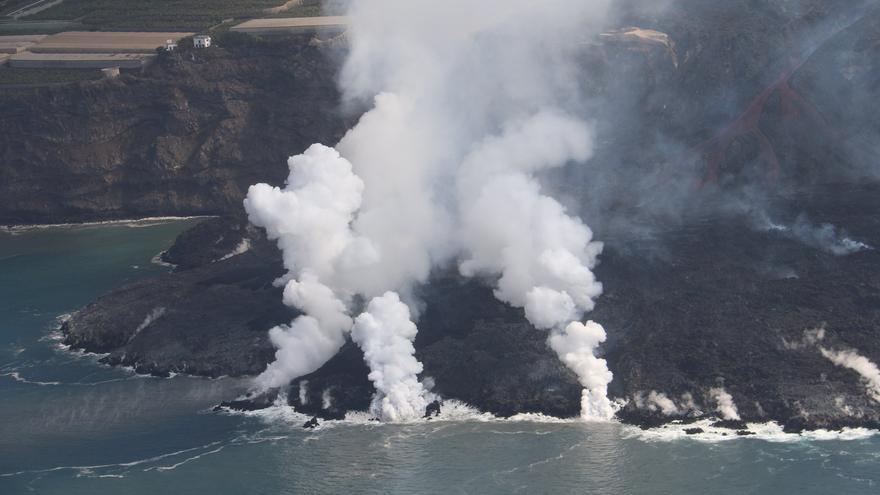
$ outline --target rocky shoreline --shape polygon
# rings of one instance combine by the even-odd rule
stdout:
[[[616,239],[609,243],[596,272],[606,289],[590,318],[603,323],[610,336],[604,353],[615,376],[609,395],[626,402],[617,417],[623,422],[647,427],[719,416],[717,389],[728,393],[739,417],[718,425],[741,431],[743,422],[778,421],[786,431],[880,426],[880,407],[857,372],[834,364],[820,349],[852,349],[872,362],[880,362],[880,345],[875,337],[880,318],[880,254],[871,248],[840,256],[778,231],[758,228],[733,215],[665,234],[661,240]],[[186,373],[207,376],[258,374],[274,356],[265,330],[276,324],[289,322],[295,313],[281,304],[280,290],[271,284],[283,271],[276,248],[239,218],[208,219],[182,235],[165,259],[181,265],[175,272],[115,290],[77,313],[64,326],[65,344],[92,352],[111,353],[103,360],[153,374]],[[425,304],[415,348],[436,393],[502,417],[525,413],[539,413],[562,418],[578,416],[581,385],[545,344],[546,335],[527,324],[521,312],[498,302],[482,281],[462,279],[451,269],[436,273],[420,294]],[[285,392],[289,403],[302,413],[337,420],[350,411],[367,410],[373,391],[360,350],[349,341],[339,354],[317,371],[294,381]],[[828,211],[823,199],[834,198],[836,214],[820,218],[844,227],[868,246],[880,245],[878,186],[829,186],[824,195],[812,190],[798,206],[799,211]],[[275,395],[230,403],[231,407],[249,409],[272,405]],[[224,259],[222,254],[248,238],[249,250]],[[822,341],[810,342],[805,331],[822,328]],[[145,326],[158,307],[165,310]]]

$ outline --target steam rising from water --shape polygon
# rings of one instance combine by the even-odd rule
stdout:
[[[340,83],[347,100],[372,101],[373,106],[333,149],[316,144],[289,162],[291,173],[285,189],[259,184],[250,188],[245,206],[252,224],[265,227],[270,238],[278,241],[287,270],[284,302],[305,312],[290,325],[270,330],[277,358],[256,381],[262,388],[277,387],[316,369],[338,351],[353,323],[349,317],[360,297],[373,300],[354,325],[354,339],[365,352],[377,392],[374,408],[385,420],[407,419],[424,403],[425,391],[416,378],[422,367],[412,355],[416,329],[400,300],[413,307],[412,288],[428,279],[432,267],[458,260],[462,275],[483,277],[495,283],[496,298],[523,309],[531,324],[551,332],[549,343],[584,384],[584,415],[594,419],[609,419],[614,411],[605,393],[612,376],[604,361],[593,354],[606,335],[600,324],[579,322],[603,290],[591,271],[602,248],[586,225],[542,188],[541,172],[573,162],[584,162],[592,156],[593,126],[585,121],[576,60],[578,42],[597,33],[608,0],[493,1],[355,0],[351,8],[350,51]]]
[[[414,357],[415,351],[412,343],[417,333],[416,325],[410,321],[410,313],[408,307],[401,302],[397,294],[393,292],[388,292],[384,295],[373,299],[364,313],[357,317],[352,332],[352,339],[363,349],[365,359],[371,370],[368,378],[374,383],[377,393],[371,406],[371,412],[384,421],[396,421],[420,416],[429,402],[428,393],[416,377],[423,369],[422,364]]]
[[[306,313],[289,324],[270,329],[270,339],[277,348],[276,359],[257,379],[258,386],[263,389],[283,386],[295,378],[315,371],[335,354],[345,342],[345,336],[352,324],[346,305],[326,283],[332,283],[337,260],[345,257],[351,245],[356,243],[348,226],[360,203],[363,182],[352,173],[351,165],[334,150],[320,145],[314,145],[301,155],[290,158],[289,163],[291,172],[284,189],[260,184],[251,187],[244,205],[252,224],[265,228],[269,238],[278,241],[287,270],[284,303]]]
[[[716,401],[717,405],[716,410],[724,420],[740,420],[740,415],[731,395],[727,391],[722,388],[713,388],[709,390],[709,395]]]
[[[551,346],[557,353],[565,364],[577,374],[581,383],[585,387],[582,394],[581,413],[585,419],[594,420],[607,420],[614,416],[615,409],[607,396],[607,385],[611,382],[612,374],[608,369],[605,360],[596,358],[594,354],[595,348],[606,339],[604,328],[594,322],[590,321],[585,324],[576,321],[569,324],[563,333],[555,331],[551,334],[549,341]]]

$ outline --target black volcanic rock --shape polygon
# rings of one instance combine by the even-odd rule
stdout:
[[[439,416],[441,413],[441,404],[439,400],[435,400],[426,406],[424,417],[429,418]]]
[[[778,232],[757,230],[737,218],[722,218],[669,235],[654,254],[617,253],[611,243],[596,271],[606,290],[590,317],[603,324],[609,334],[607,359],[616,379],[611,384],[612,395],[631,397],[638,392],[659,391],[680,402],[681,394],[690,393],[703,411],[714,411],[715,405],[708,391],[721,383],[732,396],[742,418],[749,421],[775,419],[781,422],[804,415],[810,425],[833,425],[835,420],[847,417],[846,408],[863,423],[877,420],[879,410],[855,372],[834,365],[822,355],[817,345],[800,345],[806,330],[826,326],[825,338],[821,345],[830,349],[854,349],[874,362],[880,362],[880,346],[876,337],[880,322],[880,309],[872,302],[880,290],[880,253],[873,248],[842,257],[828,253]],[[828,185],[797,195],[796,209],[843,228],[871,246],[880,245],[878,186]],[[650,421],[655,412],[633,409],[627,412],[630,422]]]
[[[348,411],[364,411],[369,408],[374,389],[367,377],[369,370],[363,359],[363,354],[353,342],[349,341],[343,347],[340,352],[317,371],[293,381],[288,390],[288,402],[300,412],[317,416],[323,419],[343,419]]]
[[[710,425],[714,427],[736,430],[744,430],[748,427],[745,421],[737,420],[720,420],[715,422]]]
[[[878,424],[879,408],[855,372],[836,366],[821,354],[818,345],[831,349],[853,349],[875,362],[880,362],[880,347],[875,333],[880,323],[880,252],[870,249],[839,257],[779,232],[757,230],[735,215],[698,223],[651,241],[609,242],[596,273],[606,289],[590,318],[602,323],[610,335],[604,350],[614,377],[609,394],[627,399],[653,390],[664,393],[682,407],[680,415],[666,416],[630,402],[618,415],[625,422],[654,427],[674,419],[687,422],[699,417],[684,408],[683,394],[690,394],[697,407],[707,413],[716,410],[710,389],[721,386],[731,395],[744,421],[780,420],[787,431]],[[64,328],[67,342],[94,352],[110,352],[109,362],[133,365],[153,374],[174,371],[211,375],[260,373],[274,356],[265,331],[275,324],[288,322],[296,314],[281,304],[281,291],[270,283],[283,272],[276,247],[258,237],[248,253],[118,289],[73,316]],[[497,302],[485,281],[461,279],[453,270],[438,270],[419,294],[424,302],[415,348],[434,391],[446,399],[457,399],[501,416],[536,411],[567,418],[579,414],[581,386],[546,344],[546,334],[530,326],[521,311]],[[368,410],[373,392],[361,351],[349,341],[335,357],[315,372],[294,381],[286,392],[288,402],[302,412],[324,418],[342,418],[350,410]],[[798,195],[797,209],[840,226],[870,245],[880,245],[880,186],[827,185]],[[805,329],[825,326],[824,340],[816,344],[802,344]],[[167,311],[139,332],[134,331],[157,306]],[[729,424],[730,429],[743,430],[743,423]]]
[[[239,250],[248,248],[250,238],[257,238],[261,235],[256,229],[248,225],[246,219],[234,217],[216,217],[206,219],[181,234],[170,248],[161,255],[161,261],[175,265],[177,269],[185,269],[203,266],[233,255]]]
[[[255,411],[265,409],[272,406],[276,400],[278,395],[278,389],[249,397],[223,402],[214,408],[214,412],[226,409],[240,411]]]
[[[442,271],[435,274],[421,293],[426,307],[418,323],[419,331],[415,343],[418,357],[424,365],[424,376],[434,380],[434,391],[447,398],[455,398],[502,416],[531,412],[541,412],[561,417],[577,416],[580,409],[580,386],[575,375],[562,364],[546,343],[547,334],[536,329],[524,319],[522,310],[512,308],[496,300],[490,288],[482,281],[461,279],[454,271]]]
[[[139,372],[163,376],[173,372],[214,377],[252,375],[261,372],[273,358],[274,350],[268,341],[266,330],[277,324],[289,322],[297,313],[280,304],[282,289],[273,286],[273,282],[281,273],[276,247],[257,237],[248,252],[208,265],[136,282],[108,294],[75,313],[62,327],[65,343],[75,348],[98,353],[110,353],[102,359],[109,364],[132,366]]]

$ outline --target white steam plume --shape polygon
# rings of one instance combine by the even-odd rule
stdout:
[[[722,388],[713,388],[709,390],[709,394],[716,402],[716,410],[721,416],[722,420],[741,420],[736,406],[731,395]]]
[[[805,330],[800,341],[789,341],[783,337],[782,339],[783,347],[788,350],[797,350],[815,346],[820,342],[824,340],[826,332],[826,329],[824,323],[818,327]]]
[[[847,368],[852,370],[859,374],[864,383],[869,394],[873,400],[880,402],[880,370],[874,362],[852,350],[837,351],[821,347],[819,349],[823,356],[831,361],[838,366]]]
[[[365,359],[371,370],[368,377],[374,383],[377,393],[371,406],[371,412],[383,421],[397,421],[418,417],[423,413],[429,401],[427,392],[418,380],[417,376],[423,369],[422,365],[414,356],[415,350],[412,344],[417,332],[416,325],[411,321],[408,307],[400,301],[399,296],[393,292],[389,292],[373,299],[365,312],[358,316],[352,330],[352,338],[364,352]]]
[[[139,334],[143,330],[160,318],[165,315],[166,311],[166,307],[155,307],[151,312],[147,314],[145,318],[139,326],[135,330],[131,336],[129,337],[128,342],[132,342]]]
[[[562,361],[578,375],[580,382],[584,387],[581,403],[581,414],[583,418],[590,420],[606,420],[611,419],[616,411],[615,407],[607,397],[607,385],[612,381],[612,375],[604,359],[595,358],[594,349],[605,340],[606,336],[604,329],[594,322],[589,321],[585,324],[576,321],[569,324],[564,332],[552,332],[549,338],[549,344],[557,353]]]
[[[564,115],[544,111],[524,121],[514,123],[502,135],[488,138],[464,160],[458,179],[459,204],[462,220],[462,240],[469,254],[459,267],[465,276],[483,273],[500,275],[495,293],[498,298],[512,305],[525,308],[527,318],[538,328],[560,328],[593,308],[593,299],[602,292],[591,271],[603,245],[592,242],[592,232],[578,218],[567,215],[564,207],[551,197],[542,194],[540,184],[530,173],[544,168],[557,167],[571,161],[584,161],[592,154],[591,132],[585,123]]]
[[[603,290],[591,271],[602,248],[602,243],[592,242],[592,231],[577,218],[568,215],[562,205],[543,193],[533,173],[542,169],[561,166],[570,161],[585,161],[592,154],[591,129],[583,122],[551,110],[544,110],[528,119],[509,124],[501,135],[487,138],[466,157],[458,177],[458,197],[462,220],[462,239],[468,256],[460,265],[460,272],[466,276],[481,274],[498,275],[496,297],[514,306],[523,307],[528,320],[538,328],[551,330],[549,343],[566,365],[574,371],[585,388],[582,398],[582,417],[592,420],[609,420],[616,412],[607,396],[607,386],[613,378],[605,360],[594,357],[595,350],[606,338],[604,329],[594,322],[580,323],[580,318],[594,307],[594,300]]]
[[[823,223],[815,226],[805,215],[799,215],[791,227],[773,222],[763,211],[755,218],[756,226],[762,230],[781,233],[806,245],[838,256],[844,256],[867,250],[874,250],[872,246],[847,236],[844,230],[840,229],[829,223]]]
[[[347,100],[373,101],[373,106],[335,147],[341,152],[317,145],[290,161],[291,175],[284,190],[264,185],[252,186],[245,204],[252,222],[265,228],[283,251],[290,285],[307,283],[322,295],[311,302],[298,290],[284,301],[307,313],[290,326],[272,330],[278,358],[257,381],[264,386],[277,386],[315,368],[337,351],[351,325],[348,308],[356,294],[368,300],[393,290],[412,303],[412,287],[426,281],[433,267],[460,258],[461,273],[497,279],[496,297],[525,311],[527,318],[538,328],[551,330],[550,344],[585,386],[584,415],[594,419],[608,419],[614,413],[605,393],[612,376],[604,360],[595,357],[595,348],[606,339],[599,324],[579,322],[602,291],[591,271],[602,248],[588,227],[543,190],[540,180],[542,171],[591,158],[593,127],[584,118],[578,63],[582,42],[599,32],[609,0],[502,0],[429,2],[425,0],[353,0],[350,11],[349,51],[340,82]],[[358,342],[364,350],[382,347],[379,339],[409,326],[391,319],[374,318],[371,322],[390,327],[359,331]],[[411,382],[417,372],[399,373],[396,383],[375,382],[383,401],[396,386],[413,391],[402,403],[412,404],[424,390]],[[388,363],[406,363],[410,370],[416,369],[409,345],[391,346],[396,354],[380,362],[366,358],[374,372]]]
[[[325,282],[334,280],[336,261],[345,258],[351,246],[359,244],[348,226],[359,206],[364,183],[352,173],[351,165],[333,149],[315,144],[303,154],[289,158],[290,174],[284,189],[263,184],[252,185],[244,202],[250,222],[266,229],[268,238],[277,240],[288,272],[284,292],[284,303],[306,313],[289,324],[270,329],[270,339],[277,349],[276,358],[256,380],[258,386],[262,389],[284,386],[293,379],[315,371],[335,354],[345,342],[345,334],[353,325],[345,304]]]
[[[284,292],[284,300],[286,304],[300,309],[307,314],[297,318],[289,325],[281,325],[270,330],[270,340],[277,349],[275,359],[257,379],[257,384],[263,389],[278,387],[285,385],[295,378],[314,372],[328,360],[335,355],[345,342],[345,334],[351,328],[352,320],[346,313],[345,305],[335,297],[331,289],[323,285],[311,274],[306,272],[299,281],[294,279],[287,282]]]
[[[652,390],[646,398],[643,392],[637,393],[634,397],[635,406],[641,409],[647,409],[651,411],[658,411],[667,416],[672,416],[679,415],[688,410],[688,404],[692,405],[692,398],[686,402],[685,409],[680,409],[673,400],[669,398],[666,394]]]

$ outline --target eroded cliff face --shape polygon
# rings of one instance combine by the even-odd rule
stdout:
[[[34,88],[0,89],[0,224],[55,223],[166,215],[214,214],[238,210],[248,185],[261,181],[282,182],[286,175],[284,161],[314,142],[334,143],[349,124],[339,111],[334,47],[313,47],[305,37],[263,43],[244,36],[227,35],[219,37],[216,48],[205,50],[186,48],[172,54],[163,53],[143,74],[122,75],[119,79]]]
[[[739,182],[766,174],[768,160],[780,173],[804,180],[823,180],[843,162],[870,169],[879,118],[870,109],[877,96],[876,76],[880,55],[877,8],[854,8],[859,2],[677,0],[656,5],[640,0],[622,1],[604,36],[581,43],[585,93],[591,97],[582,110],[595,121],[601,146],[592,162],[601,165],[573,172],[564,185],[574,196],[583,193],[582,183],[597,183],[596,168],[614,175],[600,178],[603,192],[582,215],[602,227],[607,209],[634,202],[658,184],[643,179],[647,172],[669,176],[669,181]],[[183,45],[180,52],[164,55],[143,74],[125,75],[119,79],[0,91],[0,225],[84,221],[148,216],[236,213],[248,186],[261,181],[279,184],[286,175],[285,159],[315,142],[334,144],[357,117],[357,111],[340,111],[336,77],[345,42],[315,44],[307,37],[267,41],[227,34],[218,37],[216,47],[199,51]]]

